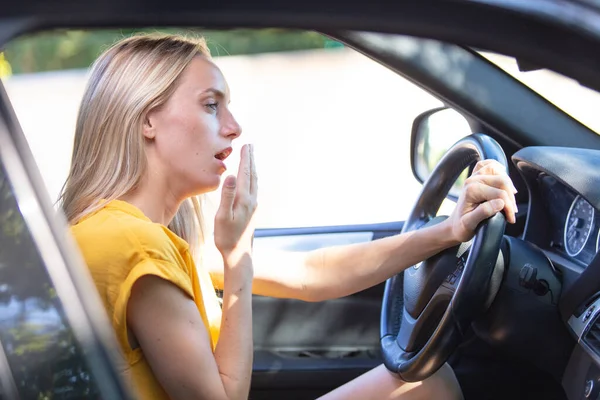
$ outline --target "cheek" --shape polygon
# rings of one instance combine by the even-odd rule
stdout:
[[[211,130],[210,121],[204,121],[199,118],[194,121],[186,121],[182,126],[177,135],[176,141],[173,145],[172,156],[175,162],[193,179],[203,179],[202,174],[210,172],[214,169],[213,161],[215,144],[211,141]]]
[[[202,151],[209,147],[207,132],[211,130],[210,121],[203,117],[186,110],[181,110],[181,112],[164,121],[164,128],[160,130],[167,133],[163,141],[172,156],[181,158],[198,157],[202,156]]]
[[[214,127],[212,125],[211,121],[206,121],[206,118],[199,118],[194,123],[189,125],[185,132],[185,136],[182,141],[182,142],[186,148],[181,149],[183,153],[187,154],[195,160],[196,162],[205,163],[209,161],[214,157],[215,145],[212,134]]]
[[[214,159],[215,144],[213,139],[218,131],[218,121],[214,116],[194,110],[189,110],[182,106],[176,113],[170,113],[168,118],[163,119],[159,130],[161,134],[157,141],[157,148],[164,165],[168,167],[167,174],[178,176],[194,185],[212,186],[214,178]]]

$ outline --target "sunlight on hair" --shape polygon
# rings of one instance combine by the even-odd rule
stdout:
[[[72,160],[69,173],[59,198],[59,203],[71,225],[100,208],[105,202],[125,196],[133,191],[144,176],[147,166],[142,130],[144,119],[149,111],[164,104],[175,90],[179,77],[195,56],[200,55],[211,57],[205,42],[202,38],[191,38],[182,36],[153,33],[136,34],[119,41],[106,50],[93,64],[80,107],[76,125]],[[198,256],[199,247],[203,239],[203,222],[200,198],[191,198],[182,204],[169,228],[189,243],[194,256]]]

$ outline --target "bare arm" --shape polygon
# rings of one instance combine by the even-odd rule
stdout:
[[[319,301],[346,296],[378,284],[425,259],[430,257],[442,250],[456,244],[451,238],[448,225],[439,224],[432,227],[363,243],[330,247],[317,250],[308,254],[305,259],[306,281],[306,301]]]
[[[306,301],[319,301],[346,296],[382,282],[390,277],[454,244],[448,231],[448,225],[444,224],[425,229],[363,243],[335,246],[302,253],[273,252],[254,256],[255,262],[253,288],[255,294],[273,297],[294,298]],[[223,286],[223,270],[218,268],[219,262],[215,260],[211,264],[211,275],[216,286]]]
[[[237,271],[244,271],[244,263],[251,263],[249,255],[245,254],[236,266],[224,268],[224,295],[221,335],[213,357],[207,332],[193,301],[174,285],[155,277],[145,277],[136,283],[128,308],[128,323],[137,338],[154,373],[172,399],[244,399],[248,396],[251,374],[252,336],[247,327],[252,324],[251,293],[251,276],[236,276]],[[310,252],[306,257],[290,256],[282,260],[292,264],[281,264],[274,258],[264,264],[271,271],[266,271],[262,278],[254,280],[254,292],[279,297],[294,297],[309,301],[314,301],[343,296],[373,285],[391,275],[448,245],[442,238],[448,237],[442,225],[433,228],[379,240],[369,243],[334,247]],[[428,243],[428,246],[414,246],[421,242]]]
[[[273,252],[269,254],[258,254],[254,255],[255,269],[255,276],[253,284],[253,293],[261,295],[285,298],[293,298],[309,301],[319,301],[349,295],[380,283],[409,267],[447,248],[471,238],[477,225],[483,220],[502,210],[506,213],[509,222],[515,222],[516,205],[514,198],[515,191],[511,181],[497,162],[487,160],[477,164],[472,177],[466,183],[454,213],[443,223],[424,229],[364,243],[331,247],[304,253]],[[212,257],[213,261],[208,263],[214,282],[218,287],[222,287],[223,277],[222,266],[216,258]]]
[[[155,376],[170,397],[175,400],[194,399],[236,400],[247,399],[249,392],[253,360],[252,313],[251,303],[253,271],[251,248],[253,229],[251,222],[256,206],[257,181],[252,152],[246,144],[242,149],[238,179],[230,175],[224,182],[221,203],[215,218],[215,243],[223,262],[224,294],[220,336],[213,355],[207,329],[194,302],[173,284],[157,277],[145,276],[138,280],[133,288],[127,311],[127,323],[141,346]]]
[[[134,286],[128,305],[128,326],[133,332],[155,376],[170,398],[175,400],[192,399],[210,399],[220,400],[247,399],[251,374],[252,353],[252,335],[247,335],[247,326],[251,326],[251,279],[238,279],[228,276],[225,290],[221,334],[215,353],[211,349],[207,328],[201,318],[196,305],[184,292],[174,285],[158,277],[148,276],[141,278]]]

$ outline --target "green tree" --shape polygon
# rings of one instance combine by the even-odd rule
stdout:
[[[89,67],[98,55],[111,44],[122,38],[138,32],[160,32],[177,33],[196,37],[203,36],[206,40],[212,55],[217,56],[234,55],[322,48],[334,48],[340,45],[315,32],[280,29],[241,29],[222,31],[195,29],[180,29],[172,28],[166,29],[144,28],[145,29],[95,30],[54,30],[21,37],[8,44],[4,50],[6,57],[10,62],[14,74]]]

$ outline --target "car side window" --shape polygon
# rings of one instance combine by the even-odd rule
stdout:
[[[258,56],[218,57],[216,61],[229,81],[232,92],[231,108],[244,129],[239,141],[253,143],[259,181],[258,207],[256,220],[257,228],[283,228],[382,223],[406,219],[422,185],[412,175],[410,164],[410,140],[413,120],[422,112],[441,106],[441,101],[408,80],[358,52],[341,44],[336,47],[262,54]],[[228,173],[235,173],[239,158],[236,151],[228,162]],[[209,195],[210,205],[219,205],[220,190]]]
[[[315,32],[252,29],[248,30],[190,32],[207,38],[215,63],[222,69],[231,89],[231,109],[243,129],[240,139],[234,142],[234,152],[227,161],[228,173],[236,174],[241,143],[254,142],[259,179],[259,206],[256,219],[257,228],[279,228],[389,222],[406,218],[421,188],[410,169],[410,135],[413,120],[422,112],[441,106],[441,101],[408,80],[354,50]],[[18,40],[6,47],[6,58],[12,69],[12,74],[3,80],[51,196],[55,200],[68,172],[77,109],[85,86],[87,68],[102,49],[129,32],[93,31],[63,31],[42,33]],[[218,207],[220,190],[207,195],[208,215]]]
[[[100,398],[93,378],[89,371],[84,355],[63,312],[63,308],[20,210],[25,204],[18,204],[4,166],[0,158],[0,364],[1,384],[7,387],[2,388],[2,399],[12,398],[11,389],[16,389],[20,399],[95,399]]]

